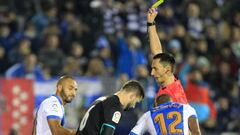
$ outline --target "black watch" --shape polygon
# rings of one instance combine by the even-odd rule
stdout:
[[[147,26],[149,26],[147,27],[155,25],[155,22],[149,23],[151,22],[147,22]]]

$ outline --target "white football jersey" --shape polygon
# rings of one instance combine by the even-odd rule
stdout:
[[[186,104],[175,103],[171,102],[166,102],[168,103],[161,104],[160,106],[156,107],[145,113],[143,115],[138,121],[136,125],[131,131],[130,135],[141,135],[145,133],[145,132],[149,132],[152,135],[159,135],[163,134],[163,133],[168,135],[172,134],[183,135],[188,135],[189,133],[188,119],[191,117],[197,118],[197,116],[196,112],[190,105]]]
[[[61,121],[61,125],[65,124],[64,123],[64,108],[61,101],[59,97],[55,95],[52,95],[52,96],[44,100],[40,105],[37,111],[36,116],[36,135],[52,135],[47,119],[57,119]]]

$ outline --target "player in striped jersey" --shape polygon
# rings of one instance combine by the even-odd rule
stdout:
[[[196,135],[200,135],[201,133],[200,131],[196,113],[195,111],[190,105],[172,102],[170,96],[166,94],[163,94],[158,97],[157,98],[155,104],[156,107],[153,108],[147,112],[143,114],[143,116],[138,120],[137,124],[131,131],[129,135],[141,135],[145,133],[145,132],[149,132],[152,135],[190,135],[188,134]]]

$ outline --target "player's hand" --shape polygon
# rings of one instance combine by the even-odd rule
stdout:
[[[157,15],[157,11],[156,8],[150,8],[148,11],[147,18],[147,22],[152,23],[153,23]]]

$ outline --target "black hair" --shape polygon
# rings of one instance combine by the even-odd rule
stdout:
[[[160,53],[156,54],[153,58],[154,59],[160,59],[159,63],[160,61],[164,66],[169,65],[170,65],[170,66],[172,70],[172,72],[174,72],[175,66],[175,60],[174,56],[168,53]]]
[[[142,100],[145,96],[144,89],[143,88],[139,82],[135,80],[129,80],[131,81],[127,81],[122,87],[121,90],[123,90],[129,92],[136,91],[138,96],[142,97]]]
[[[159,105],[164,103],[169,102],[171,101],[171,97],[170,96],[166,94],[163,94],[159,96],[155,99],[155,106],[159,106]]]

